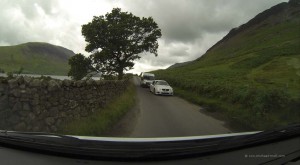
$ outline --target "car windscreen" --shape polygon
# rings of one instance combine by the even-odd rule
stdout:
[[[154,76],[144,76],[142,77],[146,80],[155,80]]]
[[[168,85],[169,87],[169,84],[167,82],[163,81],[159,81],[155,84],[158,85]]]
[[[0,24],[0,132],[4,140],[10,131],[37,133],[56,134],[93,137],[152,138],[204,136],[270,130],[300,122],[300,46],[299,20],[300,16],[300,0],[248,1],[241,2],[234,0],[224,3],[220,0],[213,1],[197,0],[182,1],[178,0],[155,2],[143,0],[121,1],[73,1],[71,6],[67,0],[40,1],[33,0],[34,4],[25,3],[17,0],[7,1],[0,1],[0,5],[4,10],[0,10],[1,21],[6,23]],[[138,146],[137,154],[151,153],[153,148]],[[12,145],[20,138],[19,134],[10,134]],[[45,134],[39,134],[37,139],[46,143],[50,148],[52,141],[40,138]],[[111,144],[104,141],[106,151],[115,151]],[[212,141],[208,141],[207,147],[212,145],[211,150],[220,148]],[[73,140],[59,135],[57,139],[73,142]],[[156,150],[159,155],[165,151],[163,147]],[[20,140],[32,142],[26,135]],[[196,146],[182,146],[192,151]],[[130,150],[137,144],[126,144]],[[243,141],[246,148],[252,141]],[[70,148],[76,147],[77,143],[69,143]],[[272,149],[267,153],[275,153]],[[86,151],[84,147],[80,152]]]

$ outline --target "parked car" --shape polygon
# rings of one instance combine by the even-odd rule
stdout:
[[[150,86],[150,91],[155,94],[168,95],[173,95],[174,93],[173,88],[164,80],[155,80]]]
[[[155,75],[151,73],[142,72],[140,76],[141,79],[140,84],[141,87],[149,87],[151,83],[155,80]]]

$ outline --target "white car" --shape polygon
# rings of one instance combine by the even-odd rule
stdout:
[[[150,84],[150,92],[155,93],[153,94],[169,95],[173,95],[174,93],[173,88],[164,80],[156,80],[151,83],[153,84]]]

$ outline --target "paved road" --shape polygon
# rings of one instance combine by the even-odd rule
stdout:
[[[169,137],[188,136],[207,135],[227,133],[231,133],[231,130],[225,127],[225,123],[204,114],[200,112],[201,107],[190,103],[182,99],[175,96],[158,96],[154,95],[150,92],[148,88],[141,88],[139,85],[139,78],[135,76],[134,81],[137,88],[138,104],[137,106],[138,112],[136,116],[136,121],[132,120],[134,123],[130,132],[129,137]]]

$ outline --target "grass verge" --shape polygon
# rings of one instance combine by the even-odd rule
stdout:
[[[240,106],[236,105],[236,106],[231,105],[222,101],[205,97],[202,96],[193,92],[188,91],[177,87],[174,87],[175,95],[184,99],[192,103],[199,105],[204,109],[203,111],[204,113],[220,120],[222,120],[226,122],[232,130],[239,131],[251,131],[255,129],[248,124],[246,124],[236,119],[238,119],[239,118],[232,117],[230,114],[230,109],[240,109]]]
[[[233,104],[214,98],[208,98],[196,93],[176,87],[174,87],[175,95],[176,95],[186,100],[195,104],[200,105],[204,108],[203,112],[209,115],[219,119],[227,122],[230,128],[236,131],[245,131],[262,130],[276,127],[281,125],[288,124],[286,123],[279,124],[280,122],[278,118],[279,114],[272,114],[264,115],[253,113],[253,110],[245,108],[243,105],[237,104]]]
[[[60,133],[65,134],[71,135],[90,136],[100,136],[105,132],[109,130],[112,127],[134,106],[136,97],[136,93],[134,85],[131,82],[130,84],[124,93],[119,97],[114,100],[108,105],[96,112],[92,115],[88,117],[79,119],[66,124]]]

